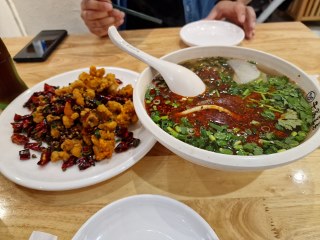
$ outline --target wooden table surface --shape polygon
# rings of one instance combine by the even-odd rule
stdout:
[[[221,240],[228,239],[320,239],[320,149],[315,151],[304,158],[289,165],[269,170],[252,172],[227,172],[210,169],[195,165],[177,156],[157,143],[145,157],[130,169],[111,179],[89,187],[75,190],[53,192],[33,190],[14,184],[0,174],[0,239],[16,240],[28,239],[33,230],[48,232],[58,236],[60,240],[69,240],[86,220],[100,209],[113,201],[136,194],[158,194],[170,197],[185,203],[201,215],[213,228]],[[89,67],[90,65],[103,66],[113,66],[126,68],[139,72],[146,68],[145,64],[119,50],[106,38],[102,39],[89,35],[69,36],[47,61],[42,63],[24,63],[16,64],[17,69],[23,80],[31,87],[37,83],[54,75],[79,68]],[[257,25],[255,38],[249,41],[245,39],[240,46],[262,50],[288,60],[310,74],[320,74],[320,39],[304,25],[298,22],[289,22],[285,23],[269,23]],[[121,35],[133,45],[155,56],[159,57],[175,50],[187,47],[179,38],[179,28],[124,31]],[[31,37],[3,39],[12,56],[29,41]]]

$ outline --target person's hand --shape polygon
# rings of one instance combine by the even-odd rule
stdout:
[[[256,20],[256,16],[255,12],[253,8],[244,4],[240,2],[226,1],[220,1],[214,7],[206,18],[206,19],[211,20],[217,20],[226,19],[240,26],[244,29],[246,38],[251,39],[254,35],[255,24]]]
[[[92,33],[98,36],[102,37],[107,35],[107,31],[110,26],[114,25],[115,27],[119,27],[124,22],[124,18],[125,14],[117,9],[114,9],[111,3],[111,0],[82,0],[81,5],[81,17],[88,28]]]

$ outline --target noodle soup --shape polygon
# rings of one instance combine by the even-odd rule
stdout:
[[[156,76],[147,90],[145,97],[145,107],[148,114],[155,123],[165,131],[176,138],[195,147],[223,154],[240,155],[257,155],[278,153],[297,146],[306,139],[313,122],[313,115],[311,106],[305,99],[305,92],[286,76],[271,74],[262,70],[258,78],[245,84],[240,84],[235,81],[233,68],[228,64],[228,58],[222,57],[206,57],[185,61],[181,64],[197,73],[207,86],[206,91],[201,95],[194,97],[184,97],[175,94],[170,91],[161,76]]]

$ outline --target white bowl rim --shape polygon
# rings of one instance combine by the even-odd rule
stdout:
[[[140,102],[140,96],[145,94],[140,87],[141,79],[151,68],[147,67],[140,75],[136,86],[134,90],[133,99],[135,108],[138,116],[142,123],[154,136],[159,142],[178,155],[194,163],[207,167],[225,170],[257,170],[271,168],[287,164],[297,160],[309,154],[319,146],[320,140],[320,129],[318,128],[311,138],[306,140],[298,146],[285,151],[273,154],[250,156],[228,155],[209,151],[192,146],[179,140],[167,133],[155,124],[144,109],[144,102]],[[302,77],[306,78],[313,84],[315,89],[320,93],[320,88],[318,83],[317,83],[299,68],[291,63],[274,55],[258,50],[235,46],[196,46],[178,50],[161,57],[163,59],[167,59],[173,55],[188,51],[195,49],[221,48],[245,51],[270,57],[276,60],[281,61],[299,71]]]

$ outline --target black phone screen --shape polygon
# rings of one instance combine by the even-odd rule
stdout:
[[[13,58],[16,62],[32,62],[45,61],[47,58],[57,46],[67,35],[67,31],[65,30],[46,30],[42,31],[31,40],[21,51],[16,54]]]

